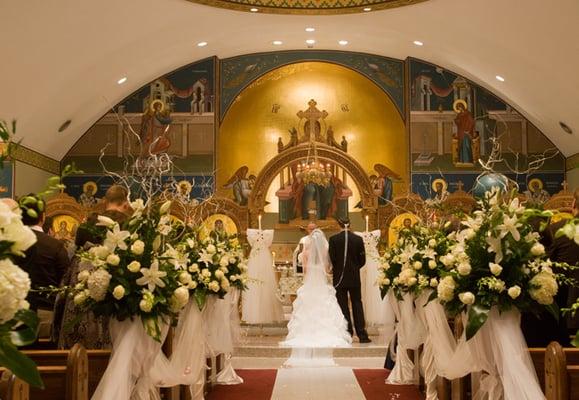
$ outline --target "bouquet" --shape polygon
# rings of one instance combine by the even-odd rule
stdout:
[[[29,305],[26,300],[31,284],[28,274],[21,269],[13,262],[13,258],[24,256],[24,252],[36,242],[36,237],[30,228],[24,226],[21,219],[20,208],[14,203],[15,210],[7,203],[0,201],[0,365],[10,369],[15,375],[34,386],[42,387],[42,382],[35,365],[33,361],[18,351],[17,346],[32,344],[36,340],[38,325],[38,319],[35,312],[28,309]]]
[[[487,319],[491,307],[497,306],[501,312],[515,307],[520,310],[535,310],[544,306],[558,318],[558,312],[554,299],[560,283],[567,283],[563,275],[555,272],[558,268],[567,268],[566,264],[557,264],[545,258],[545,248],[539,241],[539,236],[531,223],[533,219],[550,217],[550,212],[524,208],[516,197],[509,201],[503,201],[498,190],[494,189],[479,201],[480,209],[474,212],[473,217],[467,217],[462,223],[463,229],[450,235],[456,242],[447,254],[440,257],[444,267],[437,289],[438,298],[452,316],[468,309],[468,318],[466,328],[466,339],[473,337]]]
[[[210,235],[204,240],[200,238],[199,231],[192,231],[182,242],[179,247],[182,252],[188,255],[190,261],[187,266],[188,273],[184,274],[184,279],[189,282],[189,287],[195,290],[193,295],[200,310],[204,307],[208,295],[216,295],[222,299],[232,286],[242,290],[246,289],[247,275],[247,266],[242,247],[235,235]]]
[[[391,288],[400,301],[404,293],[410,293],[416,296],[420,295],[424,289],[431,288],[435,289],[438,285],[439,272],[444,266],[441,261],[441,257],[447,253],[449,248],[453,243],[437,226],[429,227],[417,224],[412,227],[403,229],[399,233],[398,240],[387,253],[383,255],[377,283],[381,291],[382,299]]]
[[[148,334],[157,341],[161,340],[160,320],[166,323],[174,321],[180,311],[188,302],[191,282],[184,278],[188,261],[187,256],[179,251],[177,246],[173,246],[176,236],[169,211],[171,203],[166,201],[163,205],[153,204],[146,207],[143,200],[139,199],[131,203],[133,214],[126,225],[122,227],[110,218],[103,216],[98,217],[100,225],[106,228],[104,243],[79,253],[80,260],[86,266],[78,275],[78,283],[73,292],[75,304],[100,316],[112,317],[120,321],[130,318],[140,317]]]

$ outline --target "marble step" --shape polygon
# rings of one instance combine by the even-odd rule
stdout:
[[[282,323],[278,323],[258,325],[248,324],[241,323],[242,335],[251,337],[260,336],[284,336],[288,334],[287,327],[287,322]],[[380,336],[379,327],[375,326],[367,326],[367,331],[370,336]]]

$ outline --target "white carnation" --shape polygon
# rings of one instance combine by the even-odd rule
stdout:
[[[207,278],[211,276],[211,272],[206,268],[204,268],[201,272],[201,274],[202,276]]]
[[[475,297],[473,293],[469,292],[464,292],[458,294],[459,299],[463,304],[470,305],[474,303],[475,299]]]
[[[489,264],[489,268],[492,274],[496,276],[500,275],[503,269],[499,264],[490,262]]]
[[[28,308],[28,302],[25,300],[30,289],[30,280],[28,274],[17,266],[9,259],[0,260],[0,324],[12,319],[18,310]]]
[[[470,264],[467,262],[462,262],[457,266],[457,270],[460,275],[464,276],[469,275],[472,269]]]
[[[122,285],[118,285],[114,288],[113,293],[113,297],[118,300],[119,300],[124,297],[125,293],[125,289]]]
[[[431,278],[430,283],[429,282],[430,287],[434,288],[438,286],[438,280],[435,278]]]
[[[153,304],[149,301],[144,299],[140,301],[139,306],[139,307],[142,311],[146,313],[151,312]]]
[[[89,278],[90,274],[87,270],[82,270],[84,271],[79,272],[77,276],[77,280],[80,282],[84,282]]]
[[[136,240],[131,246],[131,252],[136,255],[142,255],[144,251],[145,246],[144,242],[140,240]]]
[[[188,268],[190,272],[194,273],[198,273],[199,271],[199,265],[197,263],[193,263],[193,264],[188,267],[190,268]]]
[[[451,301],[454,296],[454,291],[456,288],[456,283],[452,277],[453,276],[445,276],[439,283],[437,288],[438,298],[444,301]]]
[[[87,287],[89,291],[89,296],[96,301],[101,301],[105,298],[111,278],[111,275],[106,270],[102,269],[98,269],[90,275],[87,281]]]
[[[516,299],[521,293],[521,288],[517,285],[513,286],[508,289],[508,294],[512,299]]]
[[[553,297],[557,294],[558,290],[558,285],[555,278],[553,274],[546,271],[542,271],[534,276],[530,281],[531,289],[530,287],[529,292],[530,296],[540,304],[549,305],[553,303]]]
[[[88,298],[88,291],[84,290],[86,291],[81,291],[81,292],[76,294],[73,299],[74,304],[78,306],[78,305],[82,305]]]
[[[218,282],[216,281],[212,281],[208,284],[208,288],[212,291],[215,292],[219,292],[220,288],[220,286]]]

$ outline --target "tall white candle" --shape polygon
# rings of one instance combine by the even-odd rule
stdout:
[[[259,213],[258,220],[258,227],[260,231],[262,229],[262,225],[261,223],[262,219],[262,215],[260,214]]]
[[[367,214],[365,217],[366,228],[366,232],[370,231],[369,230],[369,217]]]

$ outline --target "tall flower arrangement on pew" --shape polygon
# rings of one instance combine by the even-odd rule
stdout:
[[[188,255],[190,261],[185,272],[181,276],[182,281],[189,283],[189,287],[195,290],[193,294],[199,308],[203,308],[209,295],[215,295],[222,299],[232,286],[242,290],[246,290],[247,274],[247,266],[243,251],[238,239],[235,235],[210,235],[203,240],[200,236],[200,230],[192,230],[177,247],[182,252]]]
[[[183,278],[182,274],[187,269],[188,257],[171,244],[175,240],[172,222],[169,213],[170,203],[145,205],[140,198],[132,203],[133,214],[126,225],[122,227],[108,217],[99,216],[99,224],[106,227],[106,234],[103,244],[79,253],[80,259],[88,267],[79,273],[79,282],[74,289],[74,300],[75,304],[93,312],[97,316],[108,316],[120,321],[137,317],[141,319],[148,334],[157,341],[161,340],[160,322],[171,323],[189,300],[190,282]]]
[[[454,315],[467,310],[466,339],[473,337],[487,319],[491,308],[495,306],[502,312],[514,307],[520,310],[535,310],[539,307],[545,307],[558,317],[558,313],[554,299],[560,283],[569,283],[563,275],[557,272],[564,268],[569,268],[565,264],[555,263],[545,258],[545,249],[539,242],[539,234],[534,231],[531,220],[537,218],[548,218],[551,212],[524,208],[516,197],[504,202],[500,191],[493,189],[479,203],[479,210],[462,222],[463,229],[450,235],[456,242],[447,254],[440,258],[444,266],[437,290],[438,298],[449,314]]]
[[[444,234],[443,230],[436,226],[429,227],[417,224],[410,228],[402,229],[399,233],[398,241],[383,255],[377,283],[380,289],[383,298],[391,288],[400,301],[403,294],[408,293],[418,296],[427,288],[436,289],[439,282],[439,270],[444,267],[441,259],[448,251],[450,247],[454,242]]]
[[[579,246],[579,218],[573,218],[566,223],[555,235],[557,237],[565,236],[574,241]],[[569,314],[573,317],[579,312],[579,299],[577,299],[575,303],[571,305],[568,309],[562,309],[564,315]],[[579,330],[575,335],[571,344],[576,347],[579,347]],[[577,282],[574,283],[577,284]]]

